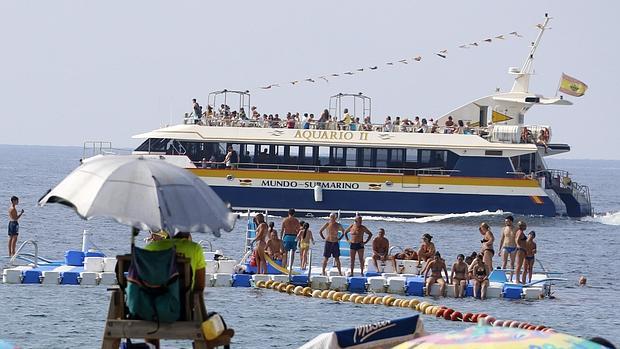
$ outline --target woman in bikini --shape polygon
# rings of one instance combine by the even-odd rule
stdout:
[[[421,244],[417,254],[418,256],[418,268],[421,267],[421,262],[423,261],[425,262],[432,258],[435,254],[436,250],[434,243],[431,242],[433,237],[429,233],[425,233],[422,238],[422,244]]]
[[[274,260],[282,260],[283,252],[283,248],[282,241],[278,237],[277,231],[273,228],[269,233],[269,239],[267,242],[266,253]]]
[[[264,220],[263,214],[259,213],[254,218],[256,226],[256,236],[252,243],[252,244],[256,243],[254,251],[257,268],[257,274],[267,274],[267,267],[265,257],[264,257],[266,246],[267,245],[265,240],[267,236],[268,231],[268,227]]]
[[[537,252],[537,246],[534,240],[536,236],[535,230],[528,233],[528,237],[525,244],[526,253],[524,264],[524,270],[522,279],[522,283],[525,284],[528,280],[528,278],[530,283],[532,280],[533,268],[535,260],[535,255]]]
[[[431,292],[431,286],[436,282],[440,285],[440,295],[445,296],[445,289],[448,278],[448,274],[446,266],[444,261],[441,257],[439,252],[434,252],[434,258],[426,265],[425,270],[424,277],[427,281],[426,282],[426,296],[429,296]],[[447,279],[445,281],[441,273],[443,270]],[[429,271],[431,271],[431,276],[427,278]]]
[[[298,242],[300,251],[301,261],[301,269],[304,270],[306,269],[308,261],[308,252],[310,248],[310,243],[315,244],[312,233],[309,229],[309,223],[305,222],[302,227],[296,238]]]
[[[453,264],[451,272],[451,283],[454,285],[456,298],[463,298],[464,296],[467,285],[467,281],[468,265],[464,261],[465,258],[463,254],[459,254],[457,257],[457,261]]]
[[[515,282],[521,282],[521,271],[524,265],[526,254],[526,242],[527,238],[525,234],[525,230],[527,227],[526,223],[522,221],[517,222],[518,229],[515,233],[516,255],[515,278]]]
[[[472,264],[469,270],[473,273],[474,287],[474,297],[478,297],[479,294],[481,299],[486,299],[486,292],[489,284],[488,277],[488,268],[484,263],[482,255],[479,254],[476,259]]]
[[[481,241],[481,248],[480,253],[483,257],[484,264],[489,268],[488,273],[493,269],[492,264],[492,260],[494,253],[493,242],[494,244],[494,236],[491,231],[489,226],[486,222],[482,222],[479,228],[480,234],[483,235],[483,239]]]

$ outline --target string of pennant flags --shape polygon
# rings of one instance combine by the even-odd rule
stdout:
[[[406,65],[413,63],[421,62],[423,58],[422,54],[411,58],[406,58],[387,62],[380,64],[365,66],[339,73],[326,74],[318,76],[278,83],[274,83],[260,86],[260,90],[268,90],[288,86],[296,86],[303,83],[312,84],[322,81],[328,84],[330,80],[340,78],[344,76],[350,76],[364,72],[380,70],[383,67],[387,67],[399,65]],[[521,38],[524,37],[515,30],[507,34],[502,34],[465,44],[458,45],[456,49],[470,49],[478,47],[507,39]],[[443,49],[433,53],[430,57],[438,57],[442,59],[448,59],[448,49]],[[535,27],[541,28],[543,24],[539,24]]]

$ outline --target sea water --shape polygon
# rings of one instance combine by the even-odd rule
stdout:
[[[567,282],[554,287],[554,299],[527,301],[456,299],[433,299],[434,304],[442,304],[466,312],[485,312],[499,318],[542,324],[578,336],[588,337],[599,335],[620,342],[620,320],[616,313],[620,307],[617,255],[620,250],[620,161],[548,160],[549,167],[568,170],[576,181],[590,186],[595,216],[579,219],[516,216],[528,222],[528,228],[537,231],[538,258],[548,270],[559,272]],[[82,220],[69,208],[59,205],[36,207],[37,200],[78,165],[83,149],[73,147],[0,146],[0,206],[4,205],[0,215],[0,225],[6,225],[10,195],[17,195],[25,212],[21,220],[20,241],[34,239],[38,240],[40,255],[60,260],[66,250],[81,248],[81,232],[86,228],[93,233],[95,244],[109,255],[129,252],[130,229],[107,219]],[[264,289],[232,288],[209,288],[205,295],[208,310],[221,313],[230,327],[235,329],[234,348],[295,348],[321,333],[377,321],[407,316],[416,313],[410,309],[342,303],[321,299],[295,297]],[[106,287],[19,285],[0,285],[0,339],[8,340],[25,348],[95,348],[100,346],[109,299]],[[433,234],[436,246],[450,265],[458,253],[468,254],[479,249],[480,237],[477,227],[483,221],[489,222],[498,241],[504,215],[501,211],[411,219],[368,217],[364,222],[372,232],[383,227],[392,245],[418,247],[422,233]],[[240,220],[234,230],[217,239],[210,235],[197,234],[193,240],[210,240],[216,248],[235,258],[240,258],[243,246],[245,221]],[[422,316],[425,327],[430,332],[461,329],[471,325]],[[325,220],[317,218],[308,220],[317,240],[318,230]],[[181,342],[164,342],[162,347],[175,348],[192,346]],[[588,287],[577,287],[577,280],[582,274],[588,278]],[[6,255],[6,232],[0,242],[0,255]],[[322,254],[322,243],[318,240],[313,249],[316,257]],[[495,266],[500,258],[494,256]],[[278,227],[280,220],[273,217]]]

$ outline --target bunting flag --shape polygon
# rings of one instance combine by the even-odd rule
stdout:
[[[577,97],[583,96],[588,87],[585,83],[581,81],[563,73],[560,82],[559,91],[566,94]]]
[[[406,58],[385,62],[384,65],[373,65],[350,70],[339,73],[335,73],[306,78],[298,80],[292,80],[285,83],[273,83],[257,87],[262,90],[269,90],[275,87],[280,87],[281,85],[295,86],[308,83],[316,83],[319,79],[324,81],[325,83],[329,83],[331,78],[337,78],[345,76],[352,76],[358,73],[376,71],[385,66],[390,66],[394,67],[399,63],[403,65],[407,65],[414,62],[421,62],[423,55],[418,55],[412,58]],[[576,79],[563,75],[559,90],[562,92],[576,96],[581,96],[587,88],[587,85]],[[461,49],[468,49],[480,47],[480,43],[486,43],[493,44],[493,38],[500,40],[505,40],[509,38],[519,38],[524,37],[516,31],[512,31],[507,34],[501,34],[476,41],[456,46]],[[444,60],[448,59],[448,48],[433,52],[432,56],[436,56]],[[536,26],[542,30],[542,24]],[[497,114],[506,117],[508,117],[502,114]]]
[[[492,121],[494,124],[497,123],[507,121],[513,119],[513,118],[501,113],[494,110],[492,112]]]

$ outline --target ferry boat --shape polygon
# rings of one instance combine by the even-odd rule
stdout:
[[[515,76],[511,92],[499,92],[477,99],[445,114],[436,121],[438,126],[428,125],[427,131],[435,127],[435,133],[422,132],[409,122],[374,124],[345,123],[341,121],[319,122],[301,122],[295,119],[282,122],[229,113],[226,105],[231,98],[239,98],[239,111],[250,111],[250,95],[248,91],[220,91],[209,94],[209,106],[224,101],[221,113],[209,111],[203,114],[186,113],[182,123],[133,136],[144,140],[132,153],[144,156],[163,156],[179,166],[185,167],[203,179],[236,210],[266,210],[273,214],[284,214],[291,207],[306,216],[327,216],[329,212],[338,211],[344,216],[357,214],[406,217],[499,210],[526,215],[581,217],[592,213],[588,187],[574,182],[567,171],[547,168],[545,157],[568,152],[569,144],[551,143],[551,127],[547,125],[527,125],[523,117],[532,106],[569,105],[573,104],[562,97],[546,97],[528,91],[534,55],[549,21],[547,17],[521,68],[510,68],[509,73]],[[338,94],[330,98],[330,114],[340,119],[348,102],[354,115],[363,118],[371,116],[371,99],[361,94]],[[223,163],[229,148],[235,149],[231,160]],[[448,117],[455,123],[455,127],[445,127]]]

